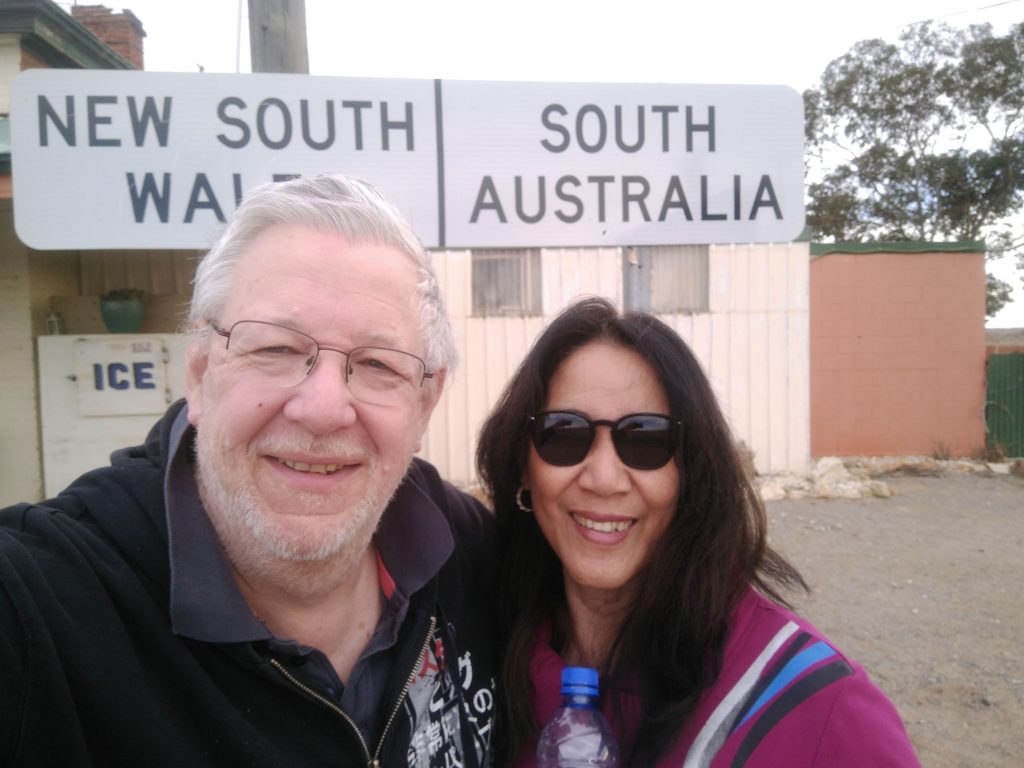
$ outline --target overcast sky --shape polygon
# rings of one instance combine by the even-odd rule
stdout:
[[[386,0],[351,2],[344,0],[305,0],[310,69],[313,75],[527,81],[784,84],[801,91],[816,84],[826,66],[860,40],[877,37],[895,42],[905,25],[930,19],[961,27],[988,22],[1000,34],[1024,17],[1024,0],[866,0],[839,3],[832,0],[702,0],[520,0],[498,3],[487,0]],[[247,0],[120,0],[107,6],[131,10],[145,27],[146,70],[185,72],[249,72]],[[1016,287],[1014,307],[987,324],[1001,327],[1024,326],[1024,289],[1011,264],[989,266]],[[58,0],[66,9],[74,3]]]

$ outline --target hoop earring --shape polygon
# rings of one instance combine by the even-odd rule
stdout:
[[[517,507],[522,511],[526,513],[532,513],[534,509],[530,505],[532,498],[528,501],[524,500],[523,494],[530,492],[522,486],[520,486],[515,495],[515,502]]]

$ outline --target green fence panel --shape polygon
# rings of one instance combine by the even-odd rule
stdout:
[[[987,388],[986,417],[988,432],[987,440],[989,447],[1000,451],[1007,457],[1024,457],[1024,354],[997,354],[989,357],[987,365]]]

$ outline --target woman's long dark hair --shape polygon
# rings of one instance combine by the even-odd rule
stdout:
[[[681,483],[678,506],[666,533],[656,544],[641,575],[637,597],[618,630],[602,674],[602,690],[635,690],[641,705],[639,728],[631,744],[622,745],[631,765],[649,766],[677,739],[703,691],[719,674],[730,612],[750,584],[784,604],[780,589],[805,585],[798,572],[766,544],[766,510],[738,454],[732,436],[701,366],[682,339],[659,319],[644,313],[620,314],[611,302],[593,297],[570,306],[547,327],[517,371],[481,431],[477,452],[478,473],[494,504],[500,532],[501,556],[498,590],[499,637],[506,638],[501,679],[499,749],[506,762],[534,744],[539,730],[532,714],[529,663],[536,634],[543,623],[551,622],[556,651],[569,634],[561,564],[532,516],[518,509],[514,499],[525,471],[528,449],[528,416],[543,409],[552,375],[575,350],[597,340],[613,342],[637,353],[651,365],[666,392],[672,417],[683,423],[676,457]]]

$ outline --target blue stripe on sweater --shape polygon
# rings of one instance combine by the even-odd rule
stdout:
[[[771,683],[763,692],[736,728],[740,727],[759,711],[764,705],[808,668],[822,660],[836,655],[836,651],[823,641],[819,641],[798,654],[782,669]]]

